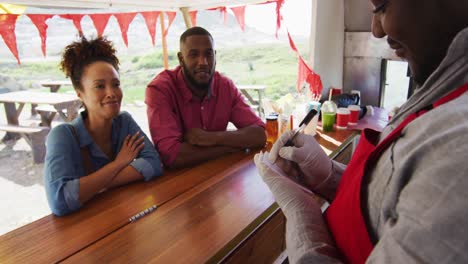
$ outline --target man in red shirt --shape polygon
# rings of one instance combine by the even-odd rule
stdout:
[[[149,123],[149,127],[153,142],[161,155],[164,165],[170,167],[183,167],[192,165],[246,148],[263,147],[266,141],[265,126],[262,121],[245,102],[243,98],[231,80],[215,71],[216,63],[216,53],[213,39],[210,33],[201,27],[192,27],[184,32],[180,38],[180,52],[178,52],[179,66],[172,70],[166,70],[157,75],[147,87],[145,98]],[[226,131],[228,122],[232,122],[238,129],[234,131]]]

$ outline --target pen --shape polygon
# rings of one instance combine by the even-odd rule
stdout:
[[[157,205],[154,205],[150,207],[133,216],[130,219],[129,217],[129,222],[134,222],[144,216],[152,212],[157,209]]]
[[[304,118],[299,125],[299,126],[290,139],[286,142],[285,146],[293,146],[293,140],[298,133],[303,130],[317,113],[317,110],[313,109],[311,109],[307,115]]]

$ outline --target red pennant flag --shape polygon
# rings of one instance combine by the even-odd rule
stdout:
[[[300,92],[302,84],[312,72],[311,70],[301,57],[299,55],[298,72],[297,87],[297,91]]]
[[[227,21],[227,12],[226,7],[218,7],[214,8],[206,9],[209,10],[213,11],[215,10],[219,11],[222,15],[223,17],[224,25],[226,25]]]
[[[227,15],[227,11],[226,7],[219,7],[218,10],[222,13],[224,22],[224,26],[225,25],[227,24],[227,20],[228,16]]]
[[[165,29],[164,36],[167,36],[168,31],[175,18],[177,13],[175,12],[165,12],[168,17],[169,20],[167,28]]]
[[[238,7],[232,7],[231,9],[233,12],[237,20],[239,25],[240,25],[242,31],[244,31],[245,25],[245,6],[240,6]]]
[[[299,55],[297,48],[288,30],[287,29],[287,34],[289,41],[290,46],[292,49],[294,51]]]
[[[62,18],[72,20],[73,23],[75,27],[78,31],[80,36],[84,35],[83,34],[83,31],[81,25],[81,20],[84,15],[85,17],[85,14],[60,14],[62,15],[58,15]]]
[[[196,11],[190,11],[189,14],[191,21],[192,27],[195,27],[196,26],[197,18],[197,12],[199,11],[194,10]]]
[[[95,27],[97,31],[98,37],[101,37],[108,22],[110,17],[113,14],[89,14],[89,15],[92,20]]]
[[[312,95],[321,95],[323,88],[323,87],[320,76],[314,72],[311,72],[313,73],[306,78],[306,82],[310,84],[309,88]]]
[[[323,88],[320,76],[314,72],[312,70],[308,64],[304,61],[302,57],[299,53],[295,44],[288,30],[287,32],[288,37],[291,48],[295,51],[299,59],[298,70],[297,89],[299,93],[303,82],[306,81],[309,85],[310,92],[314,95],[321,95]]]
[[[151,12],[140,12],[140,13],[144,18],[149,32],[151,37],[153,47],[155,45],[156,25],[158,17],[159,19],[160,12],[158,11],[155,11]]]
[[[304,81],[308,83],[311,93],[315,95],[321,95],[323,88],[323,87],[320,76],[311,70],[311,69],[303,59],[300,55],[299,58],[297,86],[297,89],[299,92]]]
[[[117,21],[120,27],[125,46],[128,47],[128,34],[127,36],[129,26],[137,14],[136,12],[132,12],[128,13],[117,13],[113,14]]]
[[[276,3],[276,10],[277,20],[276,31],[275,35],[277,39],[278,37],[278,32],[281,26],[281,22],[282,18],[281,11],[282,5],[284,4],[284,0],[278,0]]]
[[[303,59],[299,55],[299,60],[297,76],[297,82],[296,87],[298,92],[302,91],[301,90],[301,87],[304,82],[309,74],[312,72],[307,65]]]
[[[0,14],[0,34],[2,37],[5,43],[17,60],[18,64],[21,64],[20,61],[18,54],[16,39],[15,30],[15,25],[18,15],[16,14]]]
[[[266,1],[262,3],[258,3],[261,4],[266,4],[275,3],[279,1],[282,1],[280,0],[269,0],[271,1]]]
[[[49,18],[53,17],[53,15],[41,14],[27,14],[27,15],[38,29],[41,40],[41,45],[42,53],[45,58],[46,54],[46,46],[47,30],[48,26],[46,22]]]

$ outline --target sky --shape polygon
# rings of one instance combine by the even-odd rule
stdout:
[[[312,6],[312,0],[286,0],[282,8],[282,12],[284,23],[287,27],[290,33],[294,35],[298,35],[308,37],[310,34]],[[275,14],[275,10],[276,4],[268,4],[264,5],[249,5],[246,9],[245,20],[246,24],[257,29],[257,30],[271,34],[275,32],[276,24],[276,16],[272,16],[271,14]]]

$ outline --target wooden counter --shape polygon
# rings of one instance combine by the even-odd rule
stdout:
[[[78,212],[65,217],[48,216],[6,234],[0,237],[0,259],[2,263],[58,262],[81,263],[97,262],[106,263],[113,261],[137,263],[155,262],[162,263],[190,263],[211,262],[252,263],[273,262],[284,249],[284,217],[278,208],[271,193],[258,174],[253,161],[254,153],[244,153],[240,152],[187,169],[165,172],[163,177],[146,183],[140,182],[112,190],[97,197]],[[318,141],[329,150],[334,150],[351,135],[352,131],[343,130],[317,136]],[[157,210],[133,222],[129,222],[129,218],[152,206],[157,205]]]

